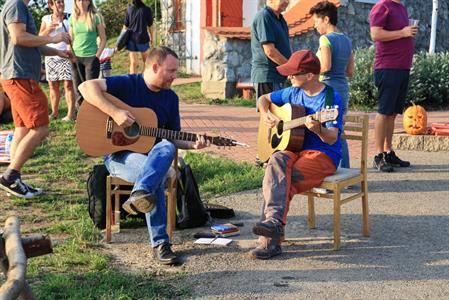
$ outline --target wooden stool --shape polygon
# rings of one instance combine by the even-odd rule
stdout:
[[[111,221],[113,212],[112,207],[113,196],[114,198],[114,211],[120,211],[120,195],[131,195],[131,189],[123,189],[123,187],[134,186],[134,183],[112,176],[108,176],[106,183],[106,241],[108,244],[111,240],[111,227],[112,223]],[[167,233],[169,237],[171,241],[175,225],[176,219],[176,210],[177,198],[176,194],[177,184],[177,173],[172,165],[167,173],[166,190],[167,223]],[[174,165],[177,164],[177,159],[174,160]]]

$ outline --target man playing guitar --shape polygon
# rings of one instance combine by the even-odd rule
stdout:
[[[179,97],[169,88],[176,77],[179,64],[178,55],[167,47],[161,46],[152,49],[149,53],[143,74],[134,74],[122,75],[86,81],[79,86],[79,90],[86,101],[111,117],[117,125],[124,127],[130,126],[135,122],[135,118],[128,110],[120,109],[108,100],[104,93],[109,93],[132,107],[144,107],[149,108],[155,112],[158,120],[158,127],[180,132]],[[164,190],[165,182],[164,178],[174,158],[176,147],[183,149],[199,149],[209,146],[209,141],[202,136],[197,136],[196,142],[180,141],[156,140],[156,144],[147,155],[130,151],[119,151],[105,157],[105,164],[109,172],[113,175],[128,181],[135,182],[130,198],[123,204],[124,209],[131,214],[139,212],[146,213],[147,224],[154,255],[161,264],[176,264],[180,263],[176,254],[172,252],[166,230],[166,214]]]
[[[263,183],[264,204],[261,222],[255,224],[253,231],[259,238],[257,247],[250,251],[250,256],[259,259],[266,259],[281,254],[281,241],[283,237],[285,224],[290,201],[295,194],[306,191],[321,184],[325,177],[331,175],[335,172],[341,158],[341,148],[340,135],[342,128],[342,118],[340,114],[335,121],[322,124],[312,118],[311,114],[319,112],[325,107],[327,86],[319,82],[320,62],[316,55],[306,49],[294,53],[286,63],[277,67],[278,72],[291,80],[292,86],[260,97],[258,102],[262,120],[272,128],[278,125],[280,119],[270,111],[270,104],[280,106],[287,103],[304,106],[307,117],[305,123],[304,143],[301,152],[279,151],[271,155],[266,168]],[[333,92],[333,106],[341,106],[339,94]]]

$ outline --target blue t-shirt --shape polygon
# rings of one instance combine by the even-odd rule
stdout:
[[[107,86],[107,92],[118,98],[125,103],[133,107],[144,107],[152,109],[156,114],[158,121],[158,128],[170,129],[171,130],[180,131],[179,100],[175,92],[170,89],[162,89],[157,92],[151,91],[147,86],[144,81],[142,74],[128,74],[124,75],[114,76],[105,78]]]
[[[273,92],[270,95],[271,101],[278,106],[281,106],[287,103],[304,106],[306,115],[314,114],[324,109],[326,94],[326,88],[319,94],[315,96],[308,96],[301,88],[295,87],[291,87]],[[342,129],[343,115],[339,114],[335,124],[333,121],[326,122],[322,125],[327,128],[338,128],[339,130],[337,141],[331,145],[323,142],[316,134],[305,128],[305,133],[303,146],[303,150],[317,150],[322,152],[331,158],[335,166],[338,167],[341,157],[341,144],[340,137]],[[337,105],[341,108],[341,99],[337,92],[334,90],[333,106]]]

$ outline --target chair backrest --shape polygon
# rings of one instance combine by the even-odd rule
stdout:
[[[367,158],[368,140],[369,118],[367,114],[361,114],[359,115],[346,115],[344,118],[344,134],[342,137],[349,141],[349,140],[360,141],[360,169],[366,180],[367,166]]]

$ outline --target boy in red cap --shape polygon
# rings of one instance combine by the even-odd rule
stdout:
[[[282,253],[281,246],[281,239],[284,234],[284,229],[290,201],[295,194],[303,192],[320,185],[324,178],[335,173],[341,158],[341,146],[340,135],[342,128],[342,117],[340,114],[335,122],[330,121],[322,124],[308,116],[306,120],[303,149],[299,152],[281,151],[272,154],[268,162],[263,182],[264,205],[262,215],[262,220],[253,227],[253,232],[259,236],[258,246],[250,252],[251,257],[259,259],[266,259]],[[279,123],[280,119],[269,111],[270,103],[281,106],[287,103],[304,106],[306,115],[311,115],[324,109],[327,90],[329,87],[319,81],[320,62],[315,54],[307,50],[302,50],[294,53],[286,63],[277,67],[279,73],[288,77],[292,84],[290,87],[261,96],[258,101],[261,118],[272,128]],[[333,90],[333,106],[341,106],[340,96]]]

